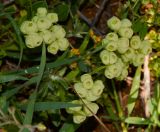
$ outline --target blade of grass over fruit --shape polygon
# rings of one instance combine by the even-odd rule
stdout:
[[[26,114],[23,122],[24,125],[30,124],[32,123],[32,119],[34,111],[35,103],[36,101],[37,91],[43,75],[45,67],[46,61],[46,48],[44,43],[42,47],[42,52],[40,65],[39,72],[37,80],[37,83],[35,91],[32,93],[29,99],[29,104],[28,102]],[[23,131],[26,131],[26,129],[23,129]]]
[[[66,132],[67,129],[67,132],[75,132],[80,126],[80,124],[78,124],[68,123],[71,121],[66,121],[66,124],[65,122],[61,128],[60,128],[59,132]]]
[[[46,49],[45,44],[43,44],[42,49],[41,61],[40,64],[38,78],[36,88],[37,90],[38,88],[43,75],[45,69],[46,63]]]
[[[20,31],[14,19],[9,15],[5,15],[7,18],[11,23],[15,31],[18,41],[18,42],[20,49],[20,54],[19,58],[18,67],[19,67],[22,59],[23,53],[23,48],[24,44],[22,39]]]
[[[133,80],[130,93],[129,95],[127,109],[128,107],[128,114],[129,116],[132,112],[135,105],[136,99],[137,99],[140,85],[141,78],[140,80],[141,74],[141,67],[140,65],[137,69],[134,77]]]
[[[129,117],[124,120],[124,121],[129,124],[143,125],[147,125],[151,123],[150,120],[144,119],[145,118],[135,117]]]
[[[34,91],[29,98],[29,104],[28,102],[26,114],[23,122],[23,125],[30,125],[32,122],[33,115],[35,103],[36,99],[37,93],[38,92]],[[24,132],[28,131],[27,130],[27,128],[25,128],[21,131]]]
[[[92,75],[97,73],[102,70],[106,68],[106,66],[101,66],[99,67],[94,69],[91,73]]]
[[[36,102],[34,107],[34,111],[40,111],[53,110],[65,108],[74,107],[81,106],[79,104],[75,104],[66,102]],[[28,105],[26,104],[18,106],[21,108],[19,109],[26,110]]]
[[[76,69],[68,73],[65,78],[69,81],[74,80],[79,73],[80,72],[79,68],[76,68]]]
[[[2,94],[3,97],[4,95],[7,99],[13,96],[18,93],[21,89],[32,84],[36,83],[38,78],[37,77],[36,75],[35,77],[33,77],[27,81],[23,84],[16,88],[14,88],[10,90],[8,90]]]
[[[89,32],[85,37],[82,44],[81,45],[79,49],[80,53],[83,54],[85,50],[86,49],[89,42],[90,37],[89,34]]]
[[[75,56],[73,57],[67,58],[63,60],[57,60],[53,62],[49,63],[46,64],[46,69],[53,69],[61,66],[64,65],[70,64],[75,61],[79,60],[79,58]],[[39,68],[39,66],[36,66],[22,70],[15,71],[11,72],[3,72],[3,74],[12,74],[10,73],[20,75],[30,74],[38,72]]]
[[[2,73],[2,75],[0,72],[0,83],[11,82],[9,81],[20,80],[28,80],[28,78],[15,74],[8,74],[6,75]]]

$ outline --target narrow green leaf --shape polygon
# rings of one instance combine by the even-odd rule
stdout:
[[[60,109],[64,108],[75,107],[79,106],[79,104],[75,104],[66,102],[36,102],[34,107],[34,111],[40,111],[53,110]],[[27,106],[27,104],[22,105],[18,106],[23,110],[26,110]]]
[[[32,123],[32,119],[34,111],[35,103],[36,101],[37,91],[43,75],[45,67],[46,61],[46,49],[45,44],[43,44],[42,49],[41,61],[40,63],[39,74],[37,78],[38,79],[37,82],[36,89],[32,94],[29,99],[29,104],[28,102],[26,114],[23,122],[24,125],[30,124]],[[23,132],[28,130],[26,129],[26,127],[24,130],[23,128]]]
[[[42,52],[40,65],[39,72],[38,79],[37,83],[36,88],[38,88],[43,75],[46,64],[46,48],[44,43],[42,47]]]
[[[80,125],[79,124],[75,124],[66,122],[66,124],[65,122],[59,131],[60,132],[75,132],[76,130]]]
[[[65,78],[69,81],[70,81],[76,78],[76,77],[79,73],[80,72],[79,68],[76,68],[76,69],[68,73]]]
[[[142,125],[146,125],[150,124],[150,121],[147,119],[146,119],[139,117],[129,117],[124,120],[125,122],[126,123],[131,124]]]
[[[23,124],[26,125],[27,124],[31,124],[32,123],[32,119],[33,115],[35,102],[37,94],[36,92],[33,92],[30,97],[29,100],[29,102],[27,106],[27,110]]]
[[[7,99],[13,96],[19,92],[19,90],[20,90],[25,87],[35,83],[37,82],[37,76],[35,77],[33,77],[27,81],[23,84],[16,88],[14,88],[10,90],[8,90],[2,94],[3,97],[4,95]]]
[[[70,64],[75,61],[79,60],[79,58],[77,57],[69,57],[71,58],[66,58],[62,60],[57,60],[53,62],[49,63],[46,64],[46,69],[53,69],[61,66],[64,65]],[[21,75],[27,74],[30,74],[38,72],[40,67],[38,66],[33,66],[35,67],[31,67],[26,69],[10,72],[4,72],[1,74],[12,74],[10,73],[14,74]]]
[[[20,30],[15,21],[11,16],[12,15],[7,14],[5,15],[10,22],[14,29],[18,40],[18,42],[20,49],[20,54],[19,58],[18,67],[20,65],[23,54],[23,50],[24,44],[22,39]]]
[[[54,8],[54,10],[58,15],[59,21],[64,21],[68,18],[69,12],[69,5],[64,3],[63,3],[61,4],[60,4]]]
[[[133,79],[131,90],[129,95],[127,109],[128,107],[128,114],[129,116],[132,112],[135,105],[136,99],[137,99],[140,85],[141,78],[140,80],[141,74],[141,66],[139,66],[136,71],[135,75]]]
[[[83,54],[85,50],[86,49],[89,42],[90,37],[89,34],[87,34],[84,39],[82,44],[81,45],[79,49],[80,53]]]
[[[2,73],[1,75],[0,73],[0,83],[3,83],[15,80],[28,80],[28,78],[18,75],[14,74],[9,74],[7,75],[6,73],[6,75]]]

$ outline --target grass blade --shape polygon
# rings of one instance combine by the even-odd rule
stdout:
[[[128,114],[129,116],[132,112],[135,105],[136,99],[137,99],[140,85],[141,78],[140,80],[141,74],[141,66],[139,66],[136,71],[135,75],[133,79],[131,90],[129,95],[127,109],[128,107]]]

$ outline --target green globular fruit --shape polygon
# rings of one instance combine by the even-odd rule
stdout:
[[[106,73],[104,73],[107,78],[111,79],[117,77],[121,74],[122,68],[123,70],[124,65],[121,59],[118,59],[118,60],[115,64],[109,65],[106,67],[105,72]]]
[[[43,17],[47,15],[47,9],[44,7],[40,7],[38,8],[37,9],[37,14],[35,14],[39,17]]]
[[[74,123],[79,124],[83,122],[84,120],[85,122],[86,116],[85,114],[82,110],[81,112],[75,113],[73,116],[73,121]]]
[[[96,80],[94,83],[93,88],[91,90],[92,94],[96,96],[100,96],[102,94],[104,87],[104,85],[102,81],[100,80]]]
[[[40,33],[42,35],[43,39],[43,40],[45,43],[46,44],[51,44],[54,40],[53,35],[49,30],[45,30]]]
[[[120,19],[115,16],[114,16],[110,18],[107,22],[108,27],[113,30],[115,31],[119,30],[120,26],[121,26],[121,22]]]
[[[75,83],[74,86],[75,91],[76,91],[81,98],[85,98],[87,95],[87,91],[84,87],[82,83],[78,82],[79,83]]]
[[[57,23],[58,21],[58,15],[55,13],[48,13],[46,17],[53,23]]]
[[[25,21],[21,24],[20,28],[21,32],[25,34],[27,34],[36,33],[38,30],[37,24],[35,22],[31,21]]]
[[[99,96],[95,96],[89,89],[87,95],[85,99],[88,101],[95,101],[101,97]]]
[[[59,47],[56,41],[55,41],[52,43],[47,47],[47,51],[52,54],[54,55],[57,54],[57,53],[59,49]]]
[[[131,48],[135,49],[139,49],[141,45],[141,40],[139,36],[137,35],[134,36],[133,35],[130,41],[130,44]]]
[[[133,58],[133,65],[137,67],[138,66],[142,65],[144,63],[144,59],[145,55],[138,53],[135,55],[135,58]]]
[[[119,37],[118,44],[118,48],[117,49],[120,54],[122,54],[126,52],[129,48],[129,39],[124,37],[120,38]]]
[[[48,19],[45,17],[40,17],[39,19],[38,17],[37,24],[39,31],[43,31],[49,29],[50,28],[52,24],[49,19]]]
[[[128,72],[127,68],[123,68],[121,74],[117,77],[115,78],[118,80],[123,80],[128,76]]]
[[[68,113],[73,114],[73,113],[81,111],[82,107],[83,106],[79,106],[75,107],[70,107],[67,109],[66,109]],[[82,104],[79,100],[78,100],[74,100],[70,103],[75,104],[83,105]]]
[[[50,30],[53,34],[55,37],[56,38],[58,39],[63,38],[65,37],[66,33],[63,27],[59,25],[55,25],[51,27]]]
[[[125,18],[126,19],[122,19],[121,22],[121,28],[127,28],[132,26],[132,23],[129,19]]]
[[[102,46],[104,46],[104,47],[108,44],[110,40],[109,40],[105,38],[102,40]]]
[[[59,38],[58,40],[57,38],[57,43],[59,47],[60,52],[61,51],[63,51],[67,50],[68,46],[69,48],[69,41],[65,38]]]
[[[103,50],[102,52],[101,50],[100,56],[102,63],[106,65],[113,64],[117,61],[118,57],[117,56],[114,52],[106,51],[108,50]]]
[[[146,55],[152,52],[152,48],[151,43],[147,40],[143,40],[140,47],[140,52],[144,54],[145,55]]]
[[[92,81],[92,76],[89,74],[83,74],[83,76],[82,74],[80,78],[81,82],[82,82],[86,80],[87,79],[91,79]]]
[[[90,117],[90,116],[92,116],[97,113],[98,110],[99,108],[99,106],[96,103],[88,103],[88,104],[86,104],[87,106],[85,106],[83,107],[83,110],[86,116]],[[90,110],[92,110],[90,111]],[[91,111],[93,111],[91,112]]]
[[[91,89],[93,86],[93,80],[91,79],[87,79],[82,82],[84,88],[87,89]]]
[[[105,39],[113,41],[111,40],[116,41],[118,40],[118,35],[116,33],[112,32],[108,33],[105,37]]]
[[[122,27],[118,30],[118,34],[122,37],[131,38],[133,34],[133,30],[130,28],[126,27]]]
[[[106,50],[111,51],[116,51],[118,46],[118,41],[109,41],[105,48]]]
[[[27,47],[29,48],[33,48],[37,47],[41,45],[43,40],[41,36],[37,33],[33,33],[29,35],[26,35],[25,38],[25,42]]]
[[[130,48],[123,54],[125,56],[127,60],[133,60],[131,59],[135,58],[135,53],[134,49]]]

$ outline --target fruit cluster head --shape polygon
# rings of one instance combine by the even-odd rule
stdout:
[[[40,46],[43,42],[48,45],[47,49],[49,53],[54,54],[55,54],[59,51],[57,50],[64,51],[68,48],[69,44],[68,40],[65,37],[66,33],[63,27],[59,25],[55,24],[58,22],[58,15],[55,13],[48,13],[46,8],[42,7],[39,7],[35,16],[29,21],[28,20],[23,22],[21,25],[20,29],[23,34],[25,34],[25,42],[27,47],[30,48],[34,48]]]
[[[100,57],[103,64],[106,65],[106,68],[104,73],[106,77],[110,79],[115,78],[119,80],[122,80],[126,78],[128,74],[128,70],[129,64],[133,64],[134,66],[138,66],[142,64],[143,64],[144,59],[145,55],[149,54],[152,50],[152,48],[150,42],[147,40],[141,40],[139,36],[138,35],[134,35],[132,27],[132,22],[128,19],[124,19],[120,20],[120,19],[114,16],[108,20],[107,23],[108,26],[112,31],[108,33],[102,41],[102,45],[104,46],[104,50],[100,52]]]
[[[83,74],[80,79],[80,81],[74,84],[74,88],[76,92],[81,98],[81,100],[75,100],[70,103],[72,103],[81,105],[82,106],[75,107],[71,107],[67,109],[67,112],[71,114],[73,114],[73,121],[78,124],[84,121],[86,118],[87,117],[93,116],[93,114],[96,114],[99,108],[97,104],[92,102],[95,101],[101,96],[101,95],[103,91],[104,87],[104,85],[102,81],[100,80],[93,81],[92,78],[93,77],[89,74]]]

